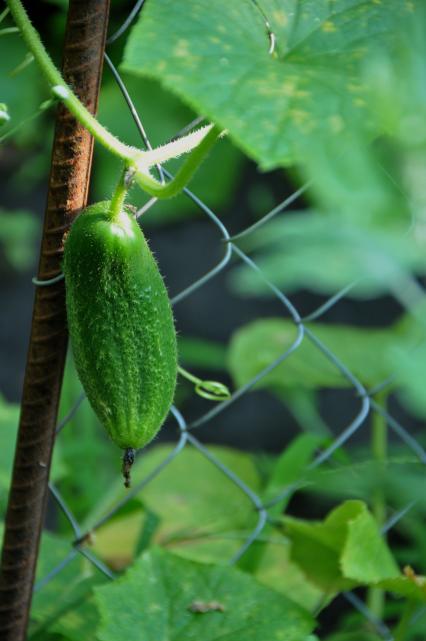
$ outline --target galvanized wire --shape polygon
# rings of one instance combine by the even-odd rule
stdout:
[[[305,484],[303,478],[282,488],[274,497],[264,501],[231,469],[219,460],[211,451],[207,445],[203,444],[194,436],[193,431],[212,421],[247,394],[274,369],[285,362],[300,346],[305,340],[310,342],[348,382],[360,404],[359,408],[352,420],[337,434],[327,448],[317,454],[307,471],[330,462],[334,453],[347,442],[365,425],[367,417],[373,412],[377,412],[401,441],[411,450],[421,463],[426,464],[426,453],[421,444],[385,409],[372,398],[375,392],[388,384],[388,380],[369,391],[335,354],[315,334],[315,321],[331,310],[358,283],[350,283],[306,316],[302,317],[287,295],[268,279],[253,259],[248,256],[236,243],[242,238],[248,236],[284,211],[310,187],[310,181],[285,198],[255,223],[235,234],[230,234],[218,215],[188,188],[184,188],[184,194],[197,205],[208,221],[218,231],[218,246],[223,246],[223,256],[206,274],[190,283],[172,299],[173,306],[182,303],[227,268],[232,256],[246,264],[268,287],[283,306],[283,315],[293,321],[297,331],[293,343],[278,357],[244,385],[235,391],[230,398],[216,405],[189,423],[178,408],[173,405],[171,412],[177,423],[180,435],[176,446],[162,461],[86,531],[81,528],[58,489],[50,483],[49,487],[52,497],[66,518],[72,530],[69,552],[59,564],[37,582],[34,590],[39,591],[80,554],[90,561],[100,572],[110,579],[115,579],[112,571],[85,546],[92,533],[106,523],[135,496],[143,495],[144,488],[150,483],[188,446],[192,446],[235,485],[252,505],[257,520],[251,531],[238,535],[244,542],[228,562],[232,564],[237,562],[256,540],[262,540],[262,531],[267,522],[275,522],[268,511]],[[145,149],[151,148],[142,120],[121,77],[110,58],[106,55],[106,61],[121,91],[139,132]],[[391,641],[392,637],[387,625],[371,613],[362,598],[348,591],[343,596],[374,628],[383,639]],[[382,532],[386,533],[405,517],[415,504],[411,501],[392,515],[382,527]],[[143,6],[143,0],[138,0],[128,17],[107,43],[115,42],[128,28]],[[67,415],[58,426],[57,431],[61,431],[75,416],[84,398],[82,393]],[[276,41],[266,17],[258,5],[254,2],[265,19],[265,24],[270,42],[270,51],[274,49]],[[159,165],[157,170],[162,182],[173,178],[172,174]],[[184,133],[203,121],[201,116],[178,133]],[[144,207],[143,211],[155,205],[156,199],[152,198]],[[415,616],[421,616],[425,609],[421,609]],[[40,286],[50,284],[35,282]]]

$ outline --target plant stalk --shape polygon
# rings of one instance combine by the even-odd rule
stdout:
[[[135,179],[141,188],[149,194],[158,198],[168,198],[175,195],[181,191],[189,181],[220,135],[220,130],[209,125],[189,134],[181,139],[174,141],[154,150],[144,151],[126,145],[119,140],[104,127],[98,121],[82,103],[68,85],[56,67],[43,45],[37,32],[32,25],[20,0],[7,0],[8,6],[18,28],[31,53],[51,86],[53,94],[62,101],[67,108],[75,117],[94,137],[101,144],[113,154],[124,160],[129,167],[133,167],[135,171]],[[150,175],[149,167],[164,161],[192,151],[191,156],[186,160],[173,180],[163,185]]]
[[[383,466],[387,459],[387,429],[386,420],[379,412],[374,412],[372,416],[372,424],[371,447],[372,458],[376,462],[380,481],[379,487],[374,488],[372,499],[372,511],[378,525],[380,528],[385,523],[386,517],[386,502],[383,490],[382,481],[382,476]],[[382,619],[384,614],[385,600],[385,592],[379,588],[369,588],[367,595],[367,604],[370,610],[378,619]],[[388,391],[383,391],[377,395],[377,401],[382,407],[386,406]]]

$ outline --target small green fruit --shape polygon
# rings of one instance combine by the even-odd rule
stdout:
[[[77,371],[91,405],[112,439],[121,449],[131,450],[146,446],[158,432],[169,410],[173,399],[177,374],[177,359],[176,336],[169,297],[155,260],[134,217],[123,210],[112,221],[108,202],[101,202],[87,208],[74,222],[65,240],[63,265],[66,287],[66,301],[69,331]]]

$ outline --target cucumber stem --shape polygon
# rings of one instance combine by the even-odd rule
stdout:
[[[210,125],[204,127],[164,146],[148,151],[143,151],[125,144],[108,131],[84,106],[73,92],[67,85],[44,47],[36,30],[31,23],[21,0],[6,0],[10,11],[23,39],[50,85],[52,92],[93,136],[101,144],[111,153],[119,157],[135,170],[135,180],[142,189],[152,196],[159,198],[169,198],[180,192],[186,185],[217,140],[220,135],[220,129]],[[192,152],[183,164],[175,178],[164,185],[152,177],[149,172],[149,167],[159,162],[163,162],[188,152]]]
[[[131,485],[131,468],[134,462],[135,458],[135,449],[131,448],[126,448],[123,453],[122,466],[122,473],[124,480],[124,486],[129,489]]]
[[[114,192],[111,199],[109,211],[109,216],[111,221],[113,222],[117,221],[122,210],[126,198],[128,187],[127,178],[126,180],[127,172],[125,168],[121,175],[120,179]]]

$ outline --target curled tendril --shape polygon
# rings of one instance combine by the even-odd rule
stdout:
[[[227,386],[219,382],[215,381],[201,381],[195,385],[195,390],[198,395],[211,401],[220,402],[231,398],[231,394]]]
[[[181,375],[195,385],[195,391],[198,395],[211,401],[220,402],[231,398],[231,393],[227,386],[217,381],[202,380],[179,366],[178,370]]]

